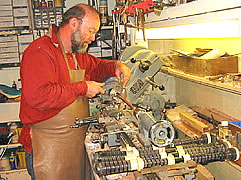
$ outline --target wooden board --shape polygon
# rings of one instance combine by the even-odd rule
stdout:
[[[197,106],[192,106],[191,108],[196,112],[201,114],[211,119],[213,118],[216,121],[221,123],[222,121],[226,121],[231,122],[238,121],[238,119],[236,119],[228,115],[213,108],[205,108]]]
[[[203,133],[204,132],[208,130],[210,128],[207,125],[201,122],[192,116],[187,113],[183,112],[180,112],[180,116],[183,121],[183,123],[184,123],[189,126]]]
[[[203,166],[199,164],[198,164],[196,168],[197,168],[196,178],[199,180],[214,180],[214,176]]]

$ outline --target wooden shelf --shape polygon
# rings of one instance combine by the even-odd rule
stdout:
[[[28,170],[25,168],[23,169],[16,169],[12,170],[0,171],[0,174],[2,174],[5,173],[3,174],[8,173],[16,173],[26,171]]]
[[[2,145],[0,145],[0,148],[13,148],[18,147],[23,145],[19,143],[16,144]]]
[[[168,74],[176,77],[179,78],[193,82],[207,86],[221,90],[229,92],[236,94],[241,95],[241,88],[237,88],[231,87],[233,86],[227,83],[224,83],[211,81],[208,79],[204,77],[200,77],[188,74],[185,73],[177,70],[175,70],[169,67],[162,67],[161,70],[161,72],[166,73]]]

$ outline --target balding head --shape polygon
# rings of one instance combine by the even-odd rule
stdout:
[[[76,6],[84,9],[86,12],[87,13],[99,14],[99,12],[94,8],[86,4],[79,3],[81,4],[74,5]]]
[[[80,20],[82,20],[85,16],[87,14],[98,16],[99,16],[99,14],[97,10],[92,7],[88,5],[84,4],[80,3],[82,4],[78,4],[74,6],[69,9],[63,14],[62,21],[60,25],[60,27],[65,26],[63,25],[68,24],[70,19],[72,18],[76,18]]]

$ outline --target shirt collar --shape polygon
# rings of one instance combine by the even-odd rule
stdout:
[[[52,42],[57,49],[60,45],[60,43],[57,37],[57,35],[58,27],[55,25],[51,25],[49,28],[48,33],[46,35],[50,37]]]

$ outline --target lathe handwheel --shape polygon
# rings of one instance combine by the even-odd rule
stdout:
[[[149,138],[152,144],[158,147],[161,147],[166,146],[172,143],[173,140],[175,135],[175,131],[172,125],[167,121],[157,121],[150,129],[149,134]]]

